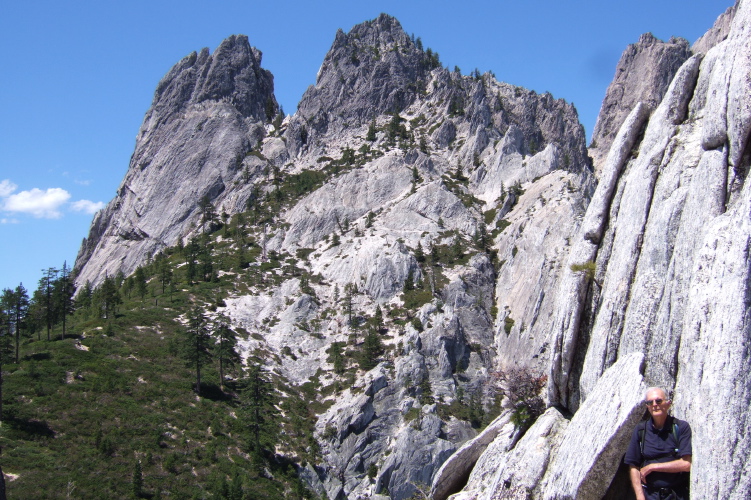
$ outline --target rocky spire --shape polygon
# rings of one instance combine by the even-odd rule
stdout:
[[[93,220],[89,235],[83,243],[76,261],[79,282],[99,283],[106,273],[131,272],[147,257],[165,246],[173,245],[185,235],[198,213],[197,202],[206,195],[213,203],[225,189],[225,182],[237,174],[239,161],[265,134],[263,127],[279,110],[273,91],[273,75],[261,67],[261,52],[250,46],[245,35],[233,35],[223,41],[212,55],[207,48],[192,53],[176,64],[158,84],[151,107],[146,114],[138,135],[128,171],[114,199]]]
[[[672,38],[665,43],[649,33],[641,35],[637,43],[628,46],[617,65],[614,78],[607,90],[593,133],[589,151],[594,161],[595,169],[598,177],[610,147],[620,127],[628,115],[638,102],[644,103],[653,111],[661,101],[671,81],[682,64],[691,54],[688,42],[681,38]]]
[[[700,37],[692,46],[692,53],[698,53],[705,54],[713,47],[727,38],[734,17],[738,8],[739,0],[737,0],[735,4],[727,9],[724,13],[719,16],[710,30]]]
[[[339,30],[320,68],[315,85],[308,88],[298,106],[298,118],[309,126],[307,133],[314,135],[326,132],[332,126],[345,124],[357,126],[380,114],[402,110],[413,101],[431,68],[437,66],[437,57],[432,58],[407,35],[398,21],[389,15],[381,14],[378,18],[356,25],[347,33]],[[294,126],[290,130],[292,137],[299,133],[299,128]]]

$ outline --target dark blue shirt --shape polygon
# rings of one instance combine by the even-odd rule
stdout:
[[[692,455],[691,434],[691,429],[688,423],[673,417],[669,416],[661,430],[657,430],[654,426],[651,417],[646,423],[644,435],[643,458],[641,451],[638,432],[643,424],[639,424],[634,431],[623,461],[628,465],[633,465],[640,468],[651,463],[660,463],[672,461],[688,455]],[[687,482],[689,474],[681,473],[652,472],[647,477],[648,485],[658,488],[667,487],[673,487]],[[678,435],[679,441],[677,444],[673,432],[673,422],[678,423]]]

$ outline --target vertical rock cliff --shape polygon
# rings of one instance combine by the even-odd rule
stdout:
[[[261,67],[261,52],[249,45],[246,36],[229,37],[211,55],[207,49],[191,54],[176,64],[158,84],[151,107],[147,112],[136,139],[136,146],[127,172],[114,199],[94,217],[89,235],[83,243],[75,264],[79,282],[99,283],[108,272],[111,276],[120,271],[129,274],[147,258],[161,249],[175,244],[199,223],[198,203],[204,196],[213,202],[219,201],[239,172],[243,158],[265,135],[264,125],[274,117],[278,108],[273,92],[273,76]]]
[[[614,134],[600,163],[599,181],[567,259],[557,295],[550,341],[552,346],[548,386],[549,405],[574,414],[568,423],[552,431],[553,407],[517,442],[491,441],[456,499],[515,498],[602,498],[628,486],[615,482],[609,487],[628,439],[642,412],[640,401],[645,387],[658,385],[675,391],[674,413],[690,422],[694,430],[692,478],[692,498],[747,498],[751,493],[748,428],[751,379],[742,367],[748,365],[749,317],[749,184],[751,117],[751,3],[742,0],[720,17],[713,28],[694,45],[694,55],[681,41],[678,59],[662,68],[649,88],[634,83],[642,71],[634,64],[630,75],[619,71],[645,41],[655,44],[648,35],[625,52],[609,94],[634,96],[634,102],[616,109],[605,104],[598,122],[599,141]],[[530,463],[537,465],[534,483],[518,471]],[[433,491],[441,491],[446,472],[438,473]],[[491,477],[478,469],[485,461],[493,461]],[[617,134],[602,131],[606,124],[618,123]],[[451,458],[443,467],[448,471],[462,466]],[[723,401],[718,405],[706,404],[713,399]]]

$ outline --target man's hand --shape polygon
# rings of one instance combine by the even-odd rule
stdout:
[[[640,469],[640,475],[641,483],[646,484],[646,479],[650,472],[652,472],[654,469],[653,465],[656,465],[654,464],[650,464]]]

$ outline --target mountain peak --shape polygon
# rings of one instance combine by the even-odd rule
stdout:
[[[376,115],[401,110],[413,101],[420,87],[420,82],[425,81],[427,74],[435,65],[405,32],[398,20],[386,14],[382,14],[375,19],[356,25],[347,33],[339,29],[318,73],[316,84],[308,89],[302,98],[298,107],[300,114],[313,128],[312,132],[322,133],[334,122],[351,123],[363,123]]]
[[[262,53],[250,45],[246,35],[232,35],[222,41],[212,55],[206,47],[198,53],[194,52],[185,57],[172,68],[158,84],[152,104],[152,109],[163,114],[182,110],[189,105],[203,102],[224,100],[232,103],[241,114],[263,120],[268,119],[267,100],[273,99],[273,77],[271,73],[261,68]]]

